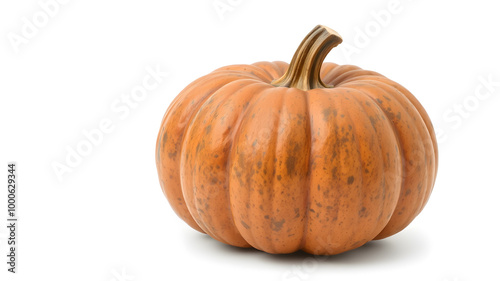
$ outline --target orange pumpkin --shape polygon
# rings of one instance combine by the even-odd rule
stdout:
[[[270,253],[289,253],[301,250],[314,254],[335,254],[359,247],[372,240],[385,238],[402,230],[421,212],[431,193],[437,173],[437,145],[432,125],[423,107],[410,92],[395,82],[375,72],[361,69],[355,66],[322,63],[328,52],[343,40],[336,32],[324,26],[317,26],[304,39],[289,65],[283,62],[260,62],[250,65],[234,65],[221,68],[191,83],[172,102],[163,119],[157,142],[156,153],[157,168],[162,189],[176,213],[193,228],[225,243],[240,247],[252,247]]]

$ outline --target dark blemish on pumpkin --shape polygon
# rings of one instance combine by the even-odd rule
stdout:
[[[332,156],[332,161],[335,157],[336,159],[337,153],[336,151],[333,151]]]
[[[282,228],[285,221],[285,219],[283,219],[280,221],[276,221],[273,219],[271,219],[271,227],[273,231],[280,231]]]
[[[341,114],[340,117],[343,118],[346,116],[343,114]]]
[[[359,211],[358,213],[359,217],[365,217],[367,216],[366,207],[363,206]]]
[[[384,95],[383,98],[384,98],[389,101],[390,101],[392,100],[388,97]]]
[[[333,209],[333,206],[327,206],[326,209],[329,210]]]
[[[168,153],[168,157],[171,159],[175,158],[177,154],[177,151],[173,151],[175,152],[170,152]]]
[[[411,160],[409,160],[409,164],[412,166],[413,165],[413,161]]]
[[[329,117],[331,113],[331,108],[327,108],[322,111],[323,115],[323,119],[324,121],[328,121]]]
[[[337,167],[333,167],[331,173],[332,173],[332,177],[335,178],[337,177],[338,173],[338,169]]]
[[[263,204],[259,205],[259,209],[263,210],[263,205],[261,205]]]
[[[422,187],[422,183],[419,183],[417,187],[417,188],[420,194]]]
[[[318,202],[316,202],[316,205],[321,208],[322,206],[322,204]]]
[[[401,120],[401,112],[399,112],[396,114],[396,118],[399,120]]]
[[[269,219],[269,215],[267,215],[263,217],[266,219]]]
[[[211,127],[213,126],[209,125],[205,128],[205,133],[208,134],[211,132]]]
[[[312,212],[315,213],[315,210],[311,208],[308,210]]]
[[[250,225],[249,227],[242,219],[241,222],[242,226],[246,228],[246,229],[250,229]]]
[[[263,172],[266,176],[267,172],[267,170],[268,169],[264,168]]]
[[[211,183],[214,184],[216,184],[218,181],[217,177],[212,177],[211,179]]]
[[[215,153],[214,158],[218,158],[219,156],[220,155],[216,154]]]
[[[288,175],[291,175],[295,168],[297,158],[293,156],[288,156],[286,162],[287,171]]]
[[[347,182],[350,186],[354,181],[354,177],[352,176],[350,176],[347,181]]]
[[[263,162],[259,161],[257,163],[257,167],[259,170],[262,166],[262,163]]]
[[[295,218],[298,218],[300,216],[300,212],[299,208],[295,208],[294,210],[295,214]]]
[[[198,210],[197,208],[198,212],[204,214],[204,211],[202,209],[198,208]]]
[[[251,117],[252,118],[254,118],[255,117],[255,113],[253,113]]]
[[[178,197],[177,200],[182,201],[182,198]]]
[[[294,152],[297,152],[301,150],[300,144],[299,143],[295,143],[294,147],[293,151],[294,149]]]
[[[411,193],[411,189],[407,189],[409,190],[406,190],[405,195],[406,196],[410,195]]]
[[[383,103],[383,101],[378,98],[375,100],[379,103]]]
[[[277,176],[278,181],[280,181],[282,178],[282,176],[280,175]]]
[[[320,185],[317,186],[318,192],[320,189]]]
[[[196,149],[197,154],[198,153],[200,149],[200,143],[198,143]]]
[[[376,132],[376,126],[375,128],[376,120],[373,116],[370,116],[369,118],[371,123],[375,130]]]
[[[168,176],[170,177],[168,178],[173,179],[173,176],[171,175]]]
[[[200,187],[201,190],[204,190],[204,186],[203,183]]]
[[[277,161],[277,158],[274,158],[274,163],[278,162]]]
[[[263,195],[263,191],[264,190],[260,189],[258,191],[260,195]]]
[[[369,170],[367,169],[363,170],[366,172],[364,173],[369,173]]]
[[[220,166],[218,165],[216,165],[216,169],[220,169]]]
[[[250,207],[249,203],[246,203],[245,205],[248,210]]]
[[[340,139],[341,143],[345,143],[350,141],[349,140],[347,137],[343,137]]]

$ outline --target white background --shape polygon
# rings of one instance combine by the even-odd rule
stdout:
[[[0,230],[0,280],[102,280],[107,281],[200,280],[500,280],[498,269],[500,246],[499,214],[500,102],[500,7],[493,1],[389,1],[247,1],[243,0],[169,1],[70,1],[50,7],[50,17],[42,6],[49,1],[2,1],[0,5],[0,162],[5,176],[7,161],[17,161],[19,181],[19,243],[17,276],[6,272],[6,180],[2,180],[0,196]],[[321,259],[303,254],[276,256],[249,249],[243,250],[224,245],[191,229],[173,213],[159,187],[154,159],[156,138],[162,117],[172,99],[192,80],[224,65],[269,60],[289,61],[301,40],[317,24],[327,25],[344,36],[344,44],[333,50],[325,60],[343,64],[352,64],[381,73],[407,87],[424,105],[438,131],[440,158],[438,176],[433,194],[425,210],[406,230],[392,237],[341,255]],[[59,180],[53,168],[54,163],[66,164],[67,148],[74,149],[87,139],[82,132],[96,130],[104,119],[112,123],[112,130],[76,165]],[[113,109],[149,76],[148,68],[170,73],[131,108]],[[214,4],[232,7],[225,11],[215,10]],[[490,79],[489,91],[481,81]]]

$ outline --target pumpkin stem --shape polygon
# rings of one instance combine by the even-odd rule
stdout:
[[[334,86],[324,84],[321,80],[320,75],[320,71],[324,60],[330,50],[342,42],[341,36],[333,30],[325,26],[318,25],[306,36],[299,46],[294,55],[287,71],[281,78],[275,80],[270,84],[280,87],[292,87],[304,90],[308,90],[316,88],[329,88]]]

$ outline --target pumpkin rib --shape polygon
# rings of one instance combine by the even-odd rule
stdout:
[[[406,158],[403,152],[402,146],[402,142],[397,130],[389,117],[383,108],[381,108],[375,98],[362,89],[356,89],[365,95],[367,98],[371,99],[373,103],[377,106],[384,116],[390,125],[395,136],[398,147],[398,153],[400,154],[401,164],[402,169],[401,170],[402,174],[401,175],[402,180],[399,189],[402,190],[402,188],[405,184],[406,180],[406,168],[405,170],[406,162]],[[390,221],[394,215],[394,209],[387,223],[381,231],[380,233],[375,236],[374,240],[376,240],[379,235],[384,231],[390,222]],[[400,192],[397,197],[401,196],[401,191]],[[397,209],[397,203],[395,207]]]
[[[233,222],[242,238],[250,245],[255,248],[260,250],[263,248],[256,241],[253,234],[250,231],[250,240],[245,235],[236,219],[233,208],[233,198],[234,188],[231,184],[234,164],[234,150],[235,144],[239,137],[241,132],[241,127],[244,120],[246,119],[248,112],[256,106],[260,100],[264,98],[266,92],[274,90],[274,87],[263,90],[256,94],[249,100],[249,104],[245,110],[239,114],[238,118],[234,126],[234,130],[232,134],[232,140],[229,147],[228,152],[229,158],[228,156],[227,170],[226,174],[228,179],[229,204],[233,218]]]
[[[311,167],[317,167],[310,171],[309,186],[308,215],[306,224],[307,229],[306,238],[302,250],[312,254],[332,254],[339,252],[338,243],[347,239],[340,225],[348,222],[343,220],[343,216],[349,215],[341,203],[346,203],[347,199],[339,196],[348,189],[344,181],[347,181],[347,176],[343,175],[342,167],[346,154],[342,147],[347,144],[336,141],[341,138],[340,132],[341,128],[340,118],[336,118],[334,114],[339,114],[343,109],[339,99],[341,95],[338,90],[324,89],[317,89],[309,92],[309,109],[311,120],[311,131],[315,133],[315,138],[311,140],[311,159],[314,159]],[[311,205],[316,202],[322,203],[315,208]],[[317,136],[317,129],[322,133]]]
[[[370,122],[370,127],[373,129],[372,134],[376,136],[377,144],[373,147],[379,147],[379,155],[380,159],[383,159],[383,155],[382,144],[381,139],[379,134],[377,134],[377,130],[372,122]],[[386,194],[390,192],[387,190],[387,186],[386,181],[387,183],[386,173],[382,171],[382,178],[381,182],[382,182],[381,186],[383,189],[381,194],[384,194],[383,199],[385,199]],[[360,107],[365,111],[361,111],[366,115],[367,119],[370,119],[370,117],[366,111],[366,107],[359,100],[357,95],[352,94],[351,97],[354,101],[358,103]],[[387,200],[380,200],[380,213],[378,217],[379,221],[384,213],[384,208],[387,203],[385,201]],[[382,227],[379,226],[380,230],[374,234],[370,239],[371,240],[377,236],[380,231],[384,228],[388,221],[388,218],[387,221]],[[379,113],[383,111],[370,99],[367,99],[372,101],[371,105],[373,105],[375,109],[378,109]],[[354,89],[353,90],[358,92],[362,94],[362,92]],[[390,213],[392,214],[394,208],[393,207]],[[384,168],[385,168],[385,164],[383,164]],[[395,137],[396,142],[397,144],[397,140]],[[392,128],[391,126],[391,130],[393,130]]]
[[[349,96],[351,98],[358,104],[361,109],[364,109],[359,113],[365,115],[367,120],[371,119],[368,114],[365,110],[365,108],[359,100],[357,94],[351,94],[350,92],[346,92]],[[378,145],[373,145],[376,147],[382,147],[379,136],[376,131],[373,123],[369,122],[373,131],[372,133],[378,137],[376,138]],[[387,181],[385,172],[383,172],[382,182],[384,183],[382,186],[383,190],[383,194],[388,193],[387,187],[385,183]],[[380,214],[384,214],[384,208],[386,203],[385,200],[380,200]],[[382,231],[383,227],[381,227],[380,231],[372,235],[369,239],[360,245],[360,246],[372,240],[377,236],[379,232]],[[358,149],[360,152],[359,157],[363,167],[366,167],[363,163],[363,159],[361,156],[361,146],[358,140]],[[383,150],[379,148],[379,155],[380,159],[384,159]],[[356,89],[352,89],[358,93],[363,94],[363,92]],[[361,181],[363,179],[364,173],[361,173]],[[352,122],[354,130],[356,127],[353,121]],[[353,135],[356,139],[358,138],[357,134]],[[391,214],[396,206],[394,203],[394,207],[391,212]],[[350,119],[350,113],[347,111],[348,115]],[[383,166],[385,167],[384,161],[382,160]],[[363,186],[363,181],[362,181],[360,186]],[[386,124],[390,123],[389,120]],[[373,105],[377,105],[374,102]],[[376,229],[377,224],[374,228]],[[385,223],[387,224],[389,220]],[[372,230],[371,232],[376,232]],[[381,109],[378,111],[382,111]],[[393,128],[390,129],[393,130]],[[397,139],[396,142],[397,144]]]
[[[364,204],[364,200],[363,179],[364,173],[363,173],[360,168],[359,174],[355,178],[360,178],[361,182],[356,189],[358,189],[358,194],[359,198],[358,203],[358,211],[359,209],[360,211]],[[360,142],[358,139],[358,134],[354,133],[354,138],[353,142],[356,143],[358,158],[361,167],[364,167],[363,162],[364,162],[362,157],[361,156],[361,149]],[[344,110],[346,118],[348,118],[353,129],[353,131],[356,132],[356,125],[351,116],[349,110]],[[357,226],[360,225],[360,216],[357,216],[356,218],[357,222],[353,224]],[[349,91],[344,91],[344,96],[348,95],[348,93],[350,97]],[[362,243],[357,242],[360,246],[364,244],[369,241],[369,240]],[[353,233],[353,236],[355,236],[355,233]],[[359,240],[357,241],[361,241],[363,240]]]
[[[199,119],[199,116],[206,107],[206,111],[213,105],[209,103],[211,103],[215,97],[227,90],[233,95],[241,91],[242,92],[246,91],[250,87],[257,85],[266,85],[261,82],[253,79],[242,79],[233,81],[225,85],[214,92],[201,104],[192,118],[188,127],[193,129],[193,123]],[[197,188],[195,182],[197,177],[193,175],[192,178],[191,188],[193,188],[193,200],[189,203],[194,204],[194,208],[187,208],[190,210],[191,214],[196,221],[200,224],[200,226],[204,231],[215,239],[228,244],[231,244],[227,239],[222,237],[217,233],[208,227],[207,222],[202,218],[206,217],[200,213],[201,209],[196,199]],[[232,93],[229,89],[239,85],[234,84],[241,84],[242,82],[249,83]],[[189,141],[185,137],[183,147],[187,148],[191,147],[185,143]],[[191,135],[189,128],[185,134],[185,136]],[[183,192],[190,192],[187,188],[183,186]],[[232,212],[228,211],[228,216],[232,217]],[[251,99],[256,97],[252,95]],[[184,166],[185,162],[181,165]],[[229,191],[229,185],[227,189]],[[193,212],[197,212],[194,215]]]
[[[187,111],[189,116],[184,116],[185,120],[181,121],[185,123],[178,135],[172,136],[178,140],[171,144],[175,146],[175,154],[173,157],[175,160],[170,159],[170,156],[165,158],[167,165],[161,161],[158,169],[161,186],[164,194],[170,203],[176,214],[193,228],[200,232],[205,233],[194,220],[187,207],[182,190],[179,173],[180,167],[180,160],[177,160],[176,155],[182,148],[183,138],[190,120],[193,116],[195,110],[187,110],[183,107],[190,106],[189,102],[186,98],[191,96],[195,97],[199,95],[203,96],[207,98],[216,90],[223,86],[224,82],[213,88],[207,88],[203,94],[199,93],[201,87],[205,86],[217,79],[235,79],[230,81],[241,79],[231,75],[218,74],[214,75],[209,74],[199,78],[190,84],[176,97],[167,110],[162,121],[162,128],[167,128],[171,122],[171,118],[178,119],[182,119],[182,115],[179,116],[175,114],[182,114]],[[170,179],[166,175],[170,173],[167,167],[169,162],[176,167],[176,172],[170,175],[178,178],[178,186],[168,188],[167,186],[173,186],[160,179],[165,172],[165,180]],[[157,140],[157,149],[164,153],[168,153],[164,147],[168,143],[163,134],[160,141]],[[202,103],[205,98],[201,98],[197,103]],[[179,113],[179,108],[184,109]],[[179,197],[181,202],[176,202]]]
[[[438,160],[437,141],[435,135],[434,129],[427,113],[421,104],[407,89],[395,82],[387,78],[384,78],[389,81],[388,84],[395,89],[409,100],[419,113],[423,120],[425,124],[429,134],[431,143],[434,153],[434,172],[432,177],[433,179],[432,186],[434,185],[436,178],[438,166]],[[430,196],[430,191],[429,194]]]
[[[244,220],[248,227],[242,224],[237,224],[248,243],[266,252],[287,253],[299,246],[301,237],[300,233],[303,227],[302,221],[304,209],[305,179],[307,172],[307,157],[303,152],[310,144],[303,142],[306,131],[304,98],[300,91],[283,87],[277,87],[260,99],[252,110],[246,113],[247,117],[241,126],[233,148],[232,159],[235,163],[232,178],[231,192],[236,191],[232,199],[238,198],[232,203],[238,205],[234,212],[236,218]],[[256,241],[252,241],[249,232],[255,237]],[[297,127],[289,125],[300,121]],[[264,138],[260,133],[266,132]],[[257,142],[254,147],[254,138]]]
[[[427,165],[427,151],[426,146],[423,140],[427,139],[431,139],[431,133],[426,125],[424,116],[422,116],[418,109],[409,98],[392,85],[386,83],[380,82],[380,85],[384,85],[384,87],[388,86],[396,91],[400,95],[395,95],[389,92],[388,93],[391,97],[395,98],[397,102],[398,102],[402,105],[398,98],[404,98],[407,103],[412,105],[412,109],[416,112],[414,113],[420,117],[420,122],[424,125],[425,129],[425,139],[422,135],[422,131],[421,133],[419,129],[420,137],[422,141],[425,155],[424,156],[425,159],[424,164]],[[435,179],[435,172],[434,174],[435,169],[431,169],[433,170],[431,176],[426,176],[424,177],[427,181],[426,187],[432,186]],[[435,159],[434,151],[434,147],[431,148],[432,155],[429,156],[430,160]],[[425,194],[422,199],[424,202],[428,195],[427,194],[429,188],[426,188],[426,194]],[[422,205],[419,209],[423,209]],[[430,162],[435,166],[435,163]],[[428,171],[426,169],[426,174]],[[388,80],[392,82],[391,80],[387,79]],[[434,146],[433,144],[430,145]]]
[[[396,128],[392,122],[388,117],[385,112],[373,98],[367,94],[365,92],[361,87],[361,89],[355,88],[351,88],[351,89],[360,93],[360,96],[357,95],[352,95],[355,100],[361,104],[365,114],[368,115],[367,111],[366,113],[367,108],[362,105],[364,104],[358,99],[361,95],[363,97],[368,101],[370,101],[378,115],[382,115],[383,119],[379,119],[389,126],[393,137],[394,138],[399,157],[399,163],[397,163],[400,168],[400,172],[404,170],[403,168],[404,162],[404,158],[401,153],[402,151],[402,147],[401,140],[396,132]],[[379,147],[382,147],[383,143],[380,137],[380,133],[376,133],[377,131],[374,124],[371,121],[370,123],[375,132],[378,137]],[[387,174],[383,172],[384,178],[384,188],[386,188],[387,178]],[[402,185],[404,177],[401,175],[396,174],[395,177],[401,178],[402,181],[400,185]],[[392,214],[396,205],[395,204],[390,214]],[[383,153],[381,149],[380,152],[382,153],[380,157],[383,157]],[[398,190],[402,188],[398,187]],[[372,85],[366,84],[370,86]]]
[[[436,151],[435,146],[432,142],[432,135],[425,121],[424,117],[415,104],[409,99],[407,95],[403,94],[399,89],[390,84],[383,84],[392,88],[402,97],[406,98],[407,102],[411,104],[413,108],[417,113],[421,120],[424,125],[426,135],[424,139],[420,133],[420,138],[423,144],[425,155],[424,154],[425,159],[424,163],[427,167],[427,152],[426,145],[424,140],[431,140],[431,144],[432,146],[430,152],[432,152],[432,155],[430,155],[431,165],[435,168],[433,168],[430,176],[426,175],[423,177],[426,182],[426,187],[425,192],[420,201],[420,203],[417,211],[415,217],[411,219],[408,223],[409,224],[423,209],[430,195],[436,176],[437,166],[435,162],[436,156],[434,153]],[[393,83],[395,83],[389,79],[386,79]],[[426,169],[426,174],[430,172]],[[394,98],[396,96],[391,94]]]
[[[418,214],[413,206],[412,210],[408,210],[409,204],[414,201],[412,200],[408,204],[404,194],[408,190],[412,190],[407,184],[407,178],[408,174],[406,162],[408,158],[405,155],[404,159],[405,159],[404,171],[403,176],[404,180],[401,186],[401,192],[399,196],[399,201],[394,212],[395,215],[398,211],[399,207],[404,208],[408,212],[402,219],[399,217],[391,218],[391,220],[386,227],[382,232],[383,233],[385,229],[392,228],[389,235],[384,237],[384,238],[395,234],[405,228]],[[372,83],[375,82],[371,80],[369,84],[379,89],[379,90],[392,97],[395,102],[399,105],[402,110],[399,112],[404,113],[410,118],[408,120],[415,122],[414,117],[414,113],[419,114],[413,106],[414,111],[411,115],[409,111],[410,107],[406,107],[400,102],[396,96],[390,93],[385,89],[381,87],[385,86],[390,87],[383,83]],[[418,143],[421,144],[423,139],[420,130],[416,129],[415,131],[418,137]],[[387,118],[393,122],[393,119],[388,116],[385,109],[382,108]],[[424,154],[424,160],[426,155],[425,147],[421,146],[425,149],[421,149]],[[428,171],[424,171],[426,172],[421,176],[419,178],[425,177]],[[400,131],[395,128],[395,133]],[[399,227],[395,228],[394,224]],[[397,220],[397,224],[394,220],[393,219]],[[407,97],[402,96],[403,99]],[[400,151],[406,151],[404,150],[400,149]],[[408,103],[412,103],[408,101]],[[397,134],[399,137],[399,133]],[[416,204],[412,204],[411,206]]]
[[[269,186],[272,192],[271,201],[271,227],[264,228],[265,232],[271,239],[267,252],[282,253],[290,253],[299,250],[302,237],[295,235],[301,233],[304,226],[298,215],[300,211],[304,207],[307,190],[307,176],[309,168],[309,159],[308,155],[310,144],[307,139],[309,129],[306,120],[306,101],[302,90],[284,87],[280,89],[281,97],[275,108],[281,107],[279,115],[274,126],[276,134],[273,142],[268,146],[273,146],[274,156],[277,160],[273,165],[276,176],[272,176],[272,182]],[[295,230],[292,236],[288,236],[288,230]],[[302,149],[296,150],[297,145],[301,145]],[[283,133],[280,133],[281,128],[285,128]],[[292,126],[293,122],[298,126]],[[284,179],[278,179],[281,175]]]
[[[206,102],[216,93],[221,89],[232,83],[240,83],[242,79],[238,78],[225,84],[220,85],[220,87],[213,88],[208,94],[206,94],[205,98],[201,99],[199,103],[191,112],[191,114],[187,121],[183,131],[181,140],[180,142],[181,150],[186,147],[184,144],[186,140],[185,138],[187,130],[191,127],[193,121],[196,117],[197,114]],[[207,227],[202,227],[195,219],[193,215],[187,206],[188,206],[188,202],[185,198],[184,189],[182,186],[182,179],[181,182],[181,190],[184,201],[188,211],[192,218],[197,223],[199,228],[202,229],[204,233],[207,233]],[[208,82],[212,81],[210,78],[211,75],[209,74],[206,80]],[[181,168],[183,160],[181,157],[179,165]],[[247,79],[257,82],[256,80],[249,78]],[[219,77],[219,74],[215,75]]]
[[[198,225],[208,234],[215,239],[224,242],[226,241],[221,238],[212,232],[212,231],[205,223],[201,218],[203,217],[200,211],[198,203],[196,199],[196,190],[197,189],[193,188],[193,199],[190,203],[186,199],[190,195],[186,195],[188,191],[186,186],[182,185],[182,192],[184,196],[188,209],[191,215]],[[182,143],[182,148],[189,147],[186,144],[187,139],[186,136],[189,135],[192,128],[193,123],[197,118],[200,112],[205,106],[208,101],[216,94],[222,89],[232,86],[232,83],[241,83],[241,80],[237,79],[235,80],[223,85],[219,88],[208,95],[199,105],[193,112],[187,126],[183,136]],[[190,187],[196,187],[195,180],[195,176],[191,175],[192,182]],[[181,167],[185,166],[184,161],[185,163],[184,156],[181,160]],[[194,204],[194,208],[189,208],[190,204]],[[185,149],[182,149],[181,155],[184,155],[183,150]],[[195,170],[192,170],[193,175]],[[181,185],[183,182],[181,179]]]

